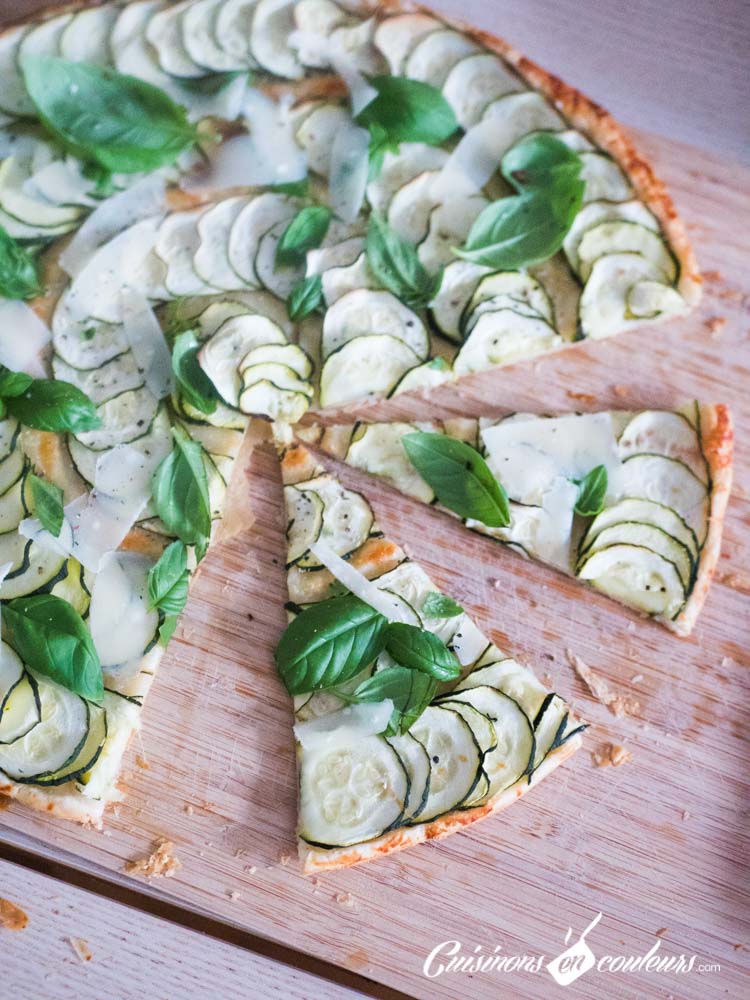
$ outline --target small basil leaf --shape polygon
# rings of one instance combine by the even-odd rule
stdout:
[[[395,704],[386,734],[393,735],[405,733],[411,728],[433,699],[437,689],[437,682],[427,674],[401,666],[396,666],[380,670],[357,687],[350,700],[354,702],[364,702],[375,703],[390,699]]]
[[[135,77],[120,74],[110,68],[41,55],[27,55],[21,65],[27,90],[43,124],[68,150],[81,159],[91,161],[113,173],[133,173],[152,170],[173,163],[182,152],[197,141],[197,129],[187,120],[186,111],[160,89]]]
[[[65,381],[51,380],[33,380],[22,394],[5,399],[8,412],[27,427],[43,431],[79,433],[96,429],[101,423],[94,404],[80,389]]]
[[[412,308],[423,308],[433,299],[439,289],[442,274],[430,276],[419,260],[416,249],[393,230],[378,212],[373,212],[369,222],[366,244],[367,261],[374,275],[383,286]]]
[[[198,556],[205,552],[211,532],[211,512],[203,447],[197,442],[192,440],[182,428],[178,426],[173,428],[174,448],[158,467],[153,477],[152,492],[157,514],[162,520],[168,531],[187,545],[195,545]]]
[[[196,356],[200,347],[194,332],[190,330],[180,334],[175,338],[172,354],[172,367],[180,393],[187,403],[202,413],[210,414],[216,411],[219,396],[213,384],[201,367]]]
[[[429,592],[422,605],[421,611],[428,617],[441,618],[451,618],[462,614],[464,609],[451,598],[438,592]]]
[[[217,95],[225,90],[235,79],[245,76],[249,78],[249,74],[244,70],[213,73],[202,77],[192,78],[182,77],[179,84],[191,93],[209,96]]]
[[[301,280],[293,289],[287,303],[287,311],[290,319],[295,322],[301,321],[321,306],[323,302],[322,279],[320,275],[312,275]]]
[[[439,637],[432,633],[415,626],[404,623],[391,623],[387,629],[386,650],[398,664],[426,674],[440,681],[456,680],[460,675],[460,665],[456,657],[446,646]]]
[[[574,509],[577,514],[586,517],[593,517],[601,512],[608,487],[608,474],[605,466],[599,465],[591,470],[577,485],[579,485],[579,493]]]
[[[355,119],[358,124],[370,129],[374,128],[386,136],[389,143],[416,142],[438,145],[452,136],[457,129],[458,125],[454,111],[440,91],[426,83],[398,76],[377,76],[370,81],[378,95],[358,113]]]
[[[36,264],[31,254],[12,237],[0,225],[0,296],[9,299],[20,300],[33,298],[41,292],[41,287]]]
[[[351,678],[375,659],[382,650],[385,642],[387,619],[367,604],[351,594],[317,603],[306,609],[293,620],[283,634],[276,650],[275,657],[278,673],[290,694],[301,694],[333,687]]]
[[[4,366],[0,365],[0,398],[16,397],[22,394],[27,390],[34,380],[31,376],[23,372],[14,372]]]
[[[31,473],[28,478],[31,489],[31,494],[34,512],[44,529],[54,536],[58,537],[64,520],[63,497],[63,492],[60,487]]]
[[[88,628],[77,611],[65,601],[51,594],[20,597],[4,604],[2,614],[3,636],[18,655],[31,669],[46,676],[84,698],[98,702],[103,699],[103,677],[99,659]]]
[[[328,207],[320,205],[309,205],[301,209],[290,222],[282,235],[276,250],[276,267],[300,265],[304,261],[307,251],[319,247],[327,233],[332,214]]]
[[[271,185],[270,189],[275,192],[292,196],[303,197],[308,193],[310,185],[310,180],[308,176],[296,181],[281,182]]]
[[[498,270],[517,270],[547,260],[558,252],[582,204],[584,183],[575,177],[567,176],[548,189],[530,191],[521,195],[504,198],[487,206],[473,224],[464,247],[453,251],[462,259]]]
[[[438,433],[417,432],[405,435],[402,439],[403,445],[412,464],[422,477],[433,489],[439,502],[462,517],[477,520],[490,527],[506,526],[511,522],[507,495],[479,453],[468,444]]]
[[[168,644],[174,633],[178,622],[179,616],[175,614],[166,616],[159,628],[159,641],[164,647]]]
[[[537,132],[526,136],[513,145],[504,155],[501,165],[501,171],[506,180],[518,190],[543,186],[550,183],[552,179],[564,174],[571,174],[576,179],[579,175],[583,165],[579,155],[558,138],[548,132]]]
[[[190,572],[187,567],[187,550],[183,541],[177,540],[169,545],[163,552],[159,560],[149,571],[147,580],[149,597],[149,609],[157,608],[168,616],[176,616],[183,611],[187,598]]]

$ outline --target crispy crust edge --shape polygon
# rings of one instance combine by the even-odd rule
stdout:
[[[711,495],[708,533],[701,554],[698,572],[691,595],[677,618],[673,621],[658,619],[681,638],[689,635],[704,604],[719,559],[723,529],[723,523],[732,484],[734,437],[731,413],[726,404],[702,405],[699,412],[701,441],[705,457],[708,463],[711,483]]]

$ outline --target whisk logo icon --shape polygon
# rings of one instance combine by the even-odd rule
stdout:
[[[546,968],[559,985],[565,986],[571,984],[592,968],[596,962],[596,957],[586,942],[586,937],[596,926],[602,917],[603,913],[599,912],[575,942],[567,948],[564,952],[547,964]],[[573,932],[569,926],[564,943],[568,946]]]

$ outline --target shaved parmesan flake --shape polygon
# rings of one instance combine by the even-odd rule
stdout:
[[[367,80],[358,68],[354,59],[334,38],[314,32],[296,31],[289,38],[290,45],[300,51],[304,51],[308,60],[313,60],[321,66],[330,66],[344,82],[350,94],[353,116],[357,115],[378,96],[378,92]]]
[[[25,302],[5,299],[0,299],[0,363],[13,371],[21,371],[36,377],[46,377],[47,373],[42,362],[41,353],[52,337],[47,326]]]
[[[157,318],[147,299],[139,292],[127,286],[121,291],[121,300],[124,331],[139,369],[144,373],[145,384],[157,399],[161,399],[172,393],[174,386],[171,355]]]
[[[153,561],[136,552],[112,552],[103,559],[92,589],[89,618],[91,634],[103,668],[126,666],[139,661],[152,640],[158,625],[158,611],[149,610],[147,576]]]
[[[476,194],[485,186],[498,168],[500,162],[497,151],[497,141],[495,137],[497,130],[497,122],[490,119],[481,122],[468,130],[452,152],[431,186],[431,191],[435,198],[442,201],[460,195]]]
[[[351,122],[337,131],[332,147],[329,180],[331,205],[335,213],[346,222],[352,222],[357,218],[364,200],[369,168],[369,148],[370,136],[368,131]]]
[[[317,558],[333,575],[341,583],[352,593],[390,620],[412,624],[412,619],[404,608],[394,603],[392,596],[381,590],[348,562],[336,554],[328,544],[319,538],[309,549]]]
[[[295,737],[304,749],[323,749],[329,742],[337,747],[349,743],[356,743],[361,738],[382,733],[386,730],[394,708],[393,700],[387,699],[381,702],[354,704],[335,712],[302,722],[298,722],[294,727]]]
[[[72,278],[78,274],[96,250],[123,230],[137,222],[166,210],[166,184],[163,175],[156,173],[144,177],[127,189],[103,201],[86,220],[78,230],[70,243],[60,255],[59,264]]]

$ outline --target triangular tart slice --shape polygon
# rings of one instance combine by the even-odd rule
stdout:
[[[288,524],[289,630],[322,613],[342,631],[350,622],[335,618],[354,596],[359,610],[412,628],[411,634],[436,636],[457,668],[451,681],[437,682],[413,718],[394,731],[390,703],[363,695],[386,670],[404,671],[404,658],[390,643],[344,683],[292,684],[290,660],[304,655],[299,647],[283,638],[276,651],[279,673],[293,692],[300,788],[299,845],[305,873],[352,865],[458,831],[507,807],[537,784],[580,747],[583,727],[560,696],[544,687],[530,670],[489,641],[465,611],[438,590],[423,569],[380,531],[367,498],[345,488],[299,443],[280,444]],[[410,679],[425,682],[426,674],[412,668]]]
[[[519,413],[502,418],[448,419],[427,424],[389,423],[343,425],[299,429],[301,437],[342,461],[384,479],[404,493],[428,504],[440,503],[441,488],[434,477],[451,478],[453,490],[473,473],[451,461],[433,435],[441,435],[466,444],[469,461],[476,459],[502,487],[508,499],[507,524],[492,526],[460,510],[467,527],[569,574],[657,620],[681,636],[689,634],[702,607],[719,554],[724,513],[731,485],[733,442],[731,418],[727,406],[691,404],[679,410],[615,411],[550,417]]]

